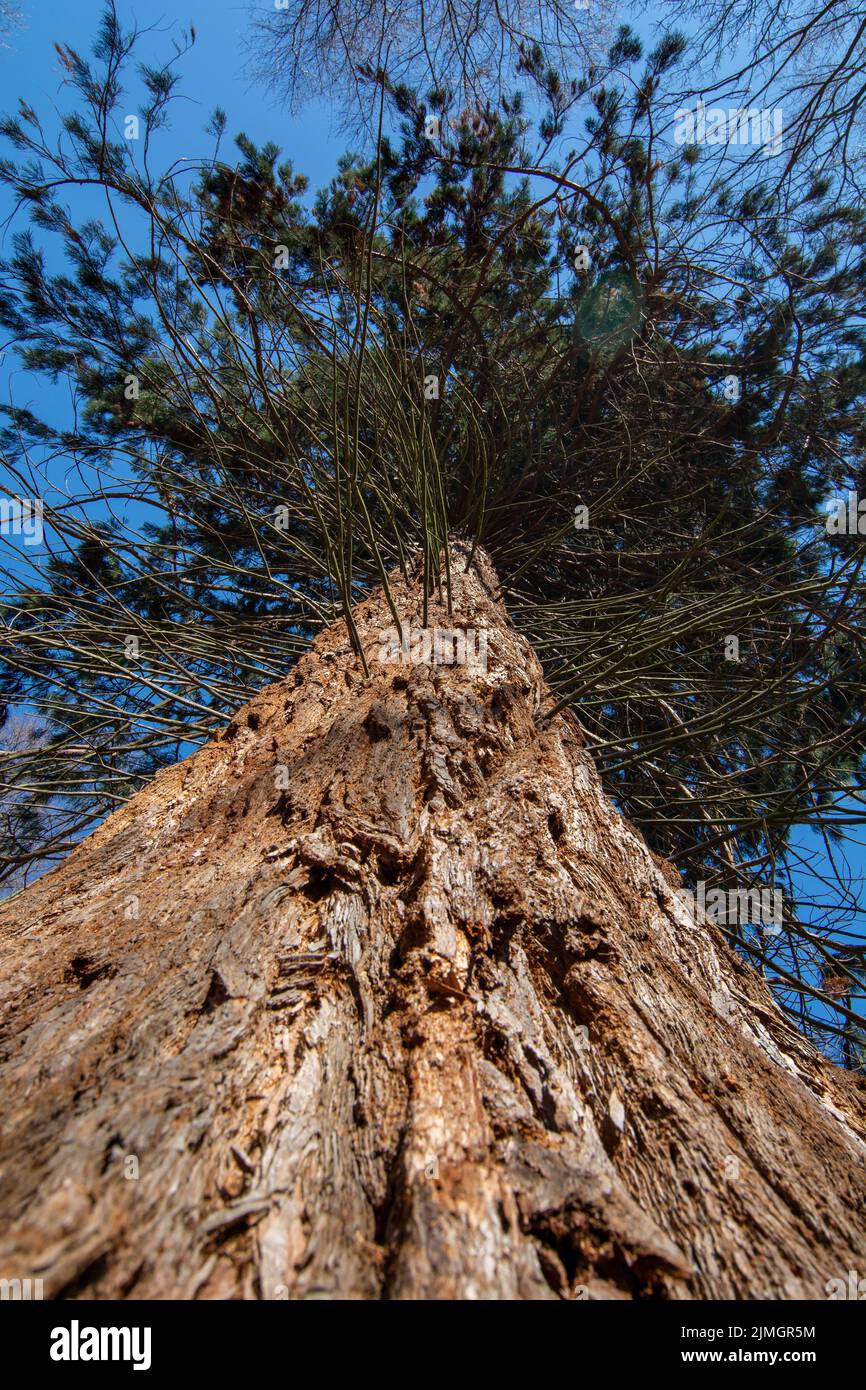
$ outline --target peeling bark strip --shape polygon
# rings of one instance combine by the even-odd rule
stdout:
[[[488,670],[373,663],[365,681],[340,622],[324,632],[290,678],[261,692],[210,745],[157,778],[54,870],[2,909],[2,1138],[0,1277],[42,1277],[47,1297],[305,1298],[826,1297],[825,1281],[866,1269],[865,1083],[831,1066],[782,1019],[761,979],[733,955],[712,923],[690,924],[669,875],[604,798],[574,717],[536,718],[550,702],[535,655],[509,624],[482,556],[475,572],[456,562],[453,616],[434,603],[428,623],[487,632]],[[357,608],[357,628],[371,648],[393,619],[379,594]],[[422,626],[421,593],[394,585],[401,619]]]

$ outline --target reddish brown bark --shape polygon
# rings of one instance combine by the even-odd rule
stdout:
[[[574,717],[540,718],[550,701],[536,657],[509,624],[484,560],[479,574],[457,565],[453,618],[434,603],[430,623],[488,630],[488,671],[378,663],[378,635],[393,622],[380,594],[355,612],[372,664],[364,679],[341,622],[324,632],[290,678],[261,692],[209,746],[157,778],[53,872],[7,904],[0,915],[4,1132],[0,1154],[0,1276],[42,1278],[51,1297],[305,1298],[824,1297],[826,1280],[866,1267],[864,1083],[830,1065],[780,1016],[765,985],[705,920],[692,927],[672,894],[674,879],[604,798]],[[420,590],[394,585],[404,620],[421,625]]]

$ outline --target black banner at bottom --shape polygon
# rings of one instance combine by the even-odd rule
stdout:
[[[378,1375],[375,1357],[382,1357],[381,1376],[391,1378],[399,1343],[368,1343],[371,1330],[430,1338],[423,1365],[431,1372],[439,1355],[442,1374],[469,1374],[474,1362],[488,1376],[505,1355],[504,1375],[515,1375],[513,1360],[518,1343],[524,1365],[539,1357],[538,1372],[546,1373],[551,1352],[578,1365],[601,1358],[611,1372],[665,1372],[678,1368],[688,1376],[714,1366],[729,1370],[758,1365],[771,1375],[798,1366],[826,1376],[849,1369],[853,1350],[863,1338],[862,1300],[859,1287],[852,1294],[821,1302],[604,1302],[575,1300],[574,1304],[522,1313],[516,1327],[512,1304],[507,1324],[499,1325],[495,1312],[485,1312],[479,1326],[470,1303],[449,1314],[447,1304],[423,1305],[420,1312],[394,1306],[385,1314],[354,1304],[325,1299],[303,1302],[42,1302],[25,1298],[0,1300],[0,1320],[8,1347],[14,1346],[22,1367],[61,1383],[71,1378],[91,1381],[103,1374],[161,1377],[179,1372],[245,1377],[277,1361],[291,1377],[313,1360],[332,1376],[345,1358],[346,1370],[357,1375],[363,1347],[367,1375]],[[538,1332],[557,1335],[556,1343],[537,1341]],[[456,1340],[447,1341],[452,1326]]]

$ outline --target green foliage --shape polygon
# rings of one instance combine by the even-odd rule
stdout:
[[[74,406],[61,425],[9,405],[2,440],[14,491],[44,498],[50,554],[34,575],[15,553],[2,642],[4,697],[40,710],[52,733],[47,754],[7,759],[7,782],[51,810],[52,845],[68,843],[154,772],[212,733],[260,683],[282,677],[322,623],[350,614],[354,601],[420,554],[426,593],[449,592],[449,537],[485,546],[497,566],[514,621],[537,647],[558,703],[578,711],[609,793],[690,883],[788,885],[792,828],[808,822],[828,835],[860,817],[864,743],[862,539],[825,533],[820,507],[830,492],[864,486],[863,209],[844,203],[831,179],[816,180],[794,220],[759,182],[736,192],[710,175],[699,153],[658,144],[653,114],[687,57],[680,37],[664,39],[647,58],[629,32],[619,34],[609,63],[634,79],[570,86],[530,51],[523,70],[546,98],[537,145],[521,99],[452,110],[445,90],[423,98],[382,78],[378,90],[393,124],[369,156],[347,156],[308,210],[304,179],[276,147],[238,137],[234,161],[214,155],[189,174],[136,161],[114,131],[121,72],[132,43],[110,24],[98,36],[97,69],[63,49],[79,105],[58,145],[26,111],[1,126],[19,157],[0,166],[38,232],[63,247],[63,270],[53,270],[31,231],[19,231],[0,273],[0,319],[29,370],[67,383]],[[802,995],[822,1000],[809,1026],[844,1032],[853,1015],[841,995],[826,1003],[789,896],[784,938],[773,944],[737,928],[741,949],[792,974]],[[144,136],[166,120],[174,74],[147,69]],[[572,103],[586,103],[585,134],[565,158],[548,154]],[[441,115],[439,139],[424,134],[431,110]],[[217,145],[227,122],[218,111],[209,129]],[[828,936],[812,962],[837,954]],[[30,855],[45,854],[35,821]],[[576,508],[588,507],[590,526],[576,527]]]

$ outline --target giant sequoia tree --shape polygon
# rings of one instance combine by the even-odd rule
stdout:
[[[521,68],[536,97],[462,106],[367,72],[376,100],[372,154],[348,157],[314,203],[281,151],[239,138],[234,159],[221,152],[227,118],[216,112],[207,161],[155,168],[175,69],[146,67],[139,126],[124,130],[124,71],[134,44],[108,12],[91,61],[60,49],[76,104],[55,139],[27,103],[1,129],[16,152],[0,169],[30,220],[3,266],[0,316],[26,368],[68,383],[74,408],[61,422],[15,403],[4,408],[8,493],[43,504],[45,549],[13,550],[2,637],[4,699],[44,722],[5,756],[4,866],[11,884],[67,856],[2,910],[3,1084],[12,1098],[4,1155],[1,1262],[43,1277],[52,1296],[814,1296],[864,1258],[866,1119],[860,1065],[863,952],[844,899],[829,925],[808,920],[792,891],[795,827],[811,824],[831,842],[862,815],[862,540],[826,532],[820,507],[831,492],[862,488],[864,344],[859,308],[864,217],[827,178],[810,183],[794,216],[773,187],[714,179],[697,148],[659,145],[654,114],[682,78],[684,41],[669,35],[649,54],[624,30],[601,70],[570,83],[527,46]],[[691,889],[748,905],[716,919],[689,905]],[[782,895],[772,920],[751,909],[759,891]]]

